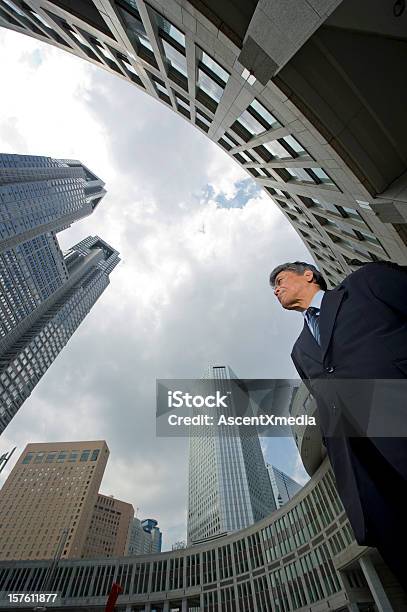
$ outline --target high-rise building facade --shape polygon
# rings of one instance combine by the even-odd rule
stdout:
[[[162,542],[162,533],[158,526],[158,522],[154,519],[147,519],[141,520],[137,518],[134,518],[131,526],[128,549],[127,555],[141,555],[161,552]]]
[[[98,493],[89,527],[83,552],[83,556],[87,558],[121,556],[125,555],[128,547],[131,527],[134,515],[134,507],[130,504],[116,499],[112,496],[108,496]]]
[[[84,556],[87,545],[87,539],[100,486],[109,454],[106,442],[100,440],[82,442],[36,443],[27,445],[0,491],[0,513],[2,525],[0,531],[0,559],[52,559],[60,546],[62,558],[79,558]]]
[[[407,127],[405,119],[407,93],[401,77],[405,67],[406,12],[382,2],[343,0],[281,0],[252,0],[245,2],[220,2],[213,0],[120,0],[73,3],[63,0],[37,0],[31,4],[17,0],[0,0],[0,24],[68,51],[128,81],[181,116],[214,141],[254,179],[286,217],[309,250],[331,287],[354,269],[357,261],[391,260],[401,264],[407,264]]]
[[[0,252],[12,248],[37,236],[60,231],[69,227],[71,223],[92,213],[105,194],[104,183],[78,160],[61,160],[43,156],[4,154],[0,154]]]
[[[41,156],[0,154],[0,349],[0,355],[21,332],[21,323],[25,318],[27,323],[31,313],[35,311],[68,281],[68,272],[55,233],[69,227],[72,222],[91,214],[105,194],[102,181],[77,160],[59,160]]]
[[[257,432],[253,431],[248,432],[248,428],[235,426],[208,426],[207,433],[201,425],[198,430],[190,436],[188,499],[188,514],[187,535],[189,544],[199,541],[217,537],[246,527],[264,518],[276,507]],[[231,380],[238,380],[229,366],[215,366],[208,369],[205,378],[213,382],[214,390],[218,390],[223,394],[228,393]]]
[[[297,493],[302,489],[302,486],[284,472],[280,470],[271,464],[267,464],[267,468],[277,509],[286,503]]]
[[[45,277],[49,271],[62,270],[57,288],[42,300],[27,314],[16,319],[11,311],[5,320],[10,322],[10,330],[0,341],[0,432],[3,431],[95,303],[109,284],[109,276],[119,261],[118,252],[97,236],[86,238],[62,255],[52,232],[49,236],[40,236],[3,253],[4,270],[10,273],[14,256],[19,255],[19,269],[28,279],[31,269],[33,277]],[[13,311],[19,312],[19,308],[24,309],[27,294],[20,300],[19,285],[2,282],[4,290],[2,300],[13,305]],[[53,265],[48,268],[46,256],[35,259],[36,242],[43,240],[49,248],[48,259]]]
[[[0,344],[1,350],[5,349],[19,333],[19,327],[30,315],[53,295],[68,279],[68,274],[61,251],[54,233],[49,232],[30,239],[14,247],[0,253],[0,281],[1,285],[0,304]]]
[[[0,433],[2,432],[108,284],[110,273],[119,262],[118,253],[98,237],[89,237],[73,247],[66,253],[62,253],[55,234],[69,227],[71,223],[92,213],[105,194],[104,182],[77,160],[61,160],[43,156],[0,154]]]

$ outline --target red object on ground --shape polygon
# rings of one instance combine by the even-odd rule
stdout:
[[[123,588],[117,583],[113,583],[108,599],[105,610],[105,612],[113,612],[115,607],[116,602],[119,595],[123,590]]]

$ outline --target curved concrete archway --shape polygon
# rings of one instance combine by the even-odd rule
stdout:
[[[88,0],[79,4],[65,0],[37,0],[27,3],[1,0],[0,5],[0,24],[66,50],[131,82],[190,122],[221,147],[259,183],[292,224],[332,286],[354,268],[354,261],[390,260],[403,264],[407,263],[406,237],[404,149],[381,157],[375,152],[389,146],[404,128],[380,131],[381,144],[371,142],[370,165],[366,159],[368,142],[365,128],[354,122],[354,133],[345,138],[345,127],[349,131],[353,125],[346,120],[349,114],[373,117],[379,126],[379,109],[373,110],[363,96],[374,73],[360,80],[359,107],[355,111],[355,99],[346,95],[346,87],[334,72],[334,66],[342,58],[342,72],[350,78],[354,65],[345,64],[349,21],[355,17],[359,33],[358,43],[368,53],[377,53],[383,37],[389,33],[400,38],[403,24],[381,13],[382,9],[377,2],[364,23],[362,10],[354,9],[349,1],[325,1],[313,7],[304,0],[291,4],[288,12],[281,11],[278,0],[233,4],[233,8],[209,2],[194,3],[134,0]],[[334,78],[339,107],[329,115],[321,101],[332,89],[327,76]],[[331,63],[325,66],[327,29],[338,34],[329,52]],[[399,42],[382,59],[393,66],[400,54]],[[303,67],[314,66],[313,73]],[[341,130],[341,120],[347,125]]]

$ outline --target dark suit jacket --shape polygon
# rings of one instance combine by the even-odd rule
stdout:
[[[395,436],[393,423],[398,421],[406,431],[407,421],[407,381],[403,380],[407,378],[407,272],[399,267],[383,263],[372,263],[364,266],[351,274],[337,287],[324,295],[319,318],[321,346],[317,344],[306,323],[293,348],[292,358],[299,374],[317,400],[321,429],[336,479],[338,490],[359,544],[375,544],[377,540],[384,537],[385,520],[394,521],[398,510],[391,507],[391,499],[397,504],[394,487],[404,486],[407,481],[407,438],[380,437],[380,423],[389,425],[388,433],[382,435]],[[389,391],[393,393],[391,401],[386,401]]]

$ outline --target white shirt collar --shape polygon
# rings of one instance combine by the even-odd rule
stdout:
[[[324,298],[325,291],[321,289],[315,293],[311,302],[308,307],[314,307],[320,309],[321,307],[323,296]],[[304,317],[305,316],[306,310],[302,313]]]

